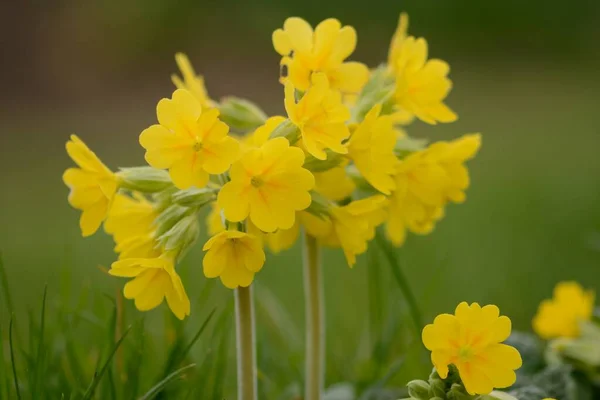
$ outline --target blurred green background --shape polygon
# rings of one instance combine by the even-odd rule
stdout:
[[[431,57],[448,60],[455,87],[447,102],[460,116],[458,123],[433,127],[418,122],[409,128],[409,134],[447,140],[469,132],[483,132],[483,148],[471,165],[472,183],[466,204],[451,207],[432,235],[410,238],[398,254],[427,322],[440,312],[449,312],[462,300],[497,304],[519,330],[527,330],[539,301],[549,296],[555,282],[572,278],[595,290],[600,289],[600,84],[600,1],[580,0],[570,2],[509,0],[494,2],[425,0],[364,2],[330,1],[277,2],[272,0],[242,1],[159,1],[155,0],[78,2],[65,0],[48,2],[4,2],[0,7],[1,64],[0,73],[0,244],[18,310],[38,309],[44,282],[49,284],[49,299],[56,299],[63,266],[71,269],[68,287],[77,288],[88,285],[102,292],[115,293],[124,283],[103,273],[96,266],[108,266],[114,258],[111,240],[102,233],[83,240],[77,230],[79,213],[69,208],[60,175],[71,163],[63,149],[69,133],[76,133],[112,168],[143,164],[143,150],[136,142],[140,132],[155,121],[155,103],[173,91],[169,76],[176,71],[173,55],[179,50],[187,53],[214,98],[232,94],[253,99],[271,114],[283,112],[283,91],[278,81],[278,57],[271,47],[271,33],[289,16],[302,16],[313,24],[332,15],[358,29],[358,47],[352,58],[374,66],[383,61],[400,11],[407,11],[411,19],[410,33],[428,39]],[[325,266],[330,376],[351,376],[354,366],[347,364],[364,336],[368,322],[367,257],[350,271],[338,251],[326,251]],[[259,291],[269,289],[297,327],[303,326],[300,248],[270,258],[257,279]],[[182,267],[190,298],[197,299],[204,283],[199,250],[190,254]],[[405,303],[386,266],[380,289],[392,313],[407,314]],[[224,308],[230,292],[219,286],[206,304],[193,303],[191,322],[216,306]],[[6,325],[7,313],[0,306],[0,326]]]

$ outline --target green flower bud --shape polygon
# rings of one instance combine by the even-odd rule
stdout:
[[[408,382],[407,386],[409,395],[413,398],[423,400],[429,400],[429,395],[430,385],[426,381],[420,380],[414,380],[409,382]]]
[[[181,206],[177,204],[172,204],[162,211],[159,216],[155,219],[156,231],[156,236],[161,236],[168,231],[179,221],[183,218],[191,213],[192,211],[190,208]]]
[[[288,119],[286,119],[274,129],[269,138],[283,137],[287,138],[290,144],[293,145],[300,139],[301,135],[300,129]]]
[[[173,194],[172,197],[173,202],[181,206],[193,208],[199,208],[215,200],[217,195],[218,189],[206,188],[189,188],[191,189],[181,190]]]
[[[219,105],[220,115],[221,120],[236,131],[245,132],[253,130],[264,124],[267,119],[267,115],[255,104],[247,100],[235,97],[224,97]]]
[[[306,156],[305,161],[303,167],[314,173],[324,172],[339,166],[342,162],[344,158],[341,154],[335,153],[328,149],[324,151],[328,154],[326,160],[320,160],[311,155]]]
[[[454,384],[453,383],[449,392],[447,392],[447,398],[450,400],[470,400],[474,399],[474,396],[469,395],[461,384],[455,383]]]
[[[425,149],[428,143],[427,139],[421,139],[406,137],[404,137],[397,140],[394,150],[397,157],[401,158],[405,157],[411,153]]]
[[[312,200],[310,206],[304,211],[306,211],[320,218],[324,218],[329,216],[330,201],[322,195],[317,192],[310,192]]]
[[[385,66],[380,66],[372,73],[369,80],[359,95],[355,106],[353,109],[351,121],[354,122],[358,122],[362,121],[367,113],[375,104],[384,103],[391,98],[394,92],[395,86],[394,78],[388,72]]]
[[[167,171],[150,167],[133,167],[129,168],[122,168],[117,174],[119,181],[119,186],[122,188],[135,191],[147,193],[154,193],[162,191],[173,186],[171,180]]]
[[[487,395],[483,395],[478,398],[481,400],[519,400],[518,398],[511,395],[505,392],[498,391],[494,391]]]
[[[429,380],[430,386],[430,395],[442,398],[446,398],[446,385],[443,380],[439,379],[431,379]]]
[[[199,225],[197,216],[195,215],[189,215],[181,219],[173,225],[173,227],[158,238],[158,242],[161,244],[165,251],[177,251],[180,257],[197,239],[199,235]]]

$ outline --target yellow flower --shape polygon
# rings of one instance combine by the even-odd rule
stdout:
[[[156,258],[132,258],[119,260],[113,263],[108,273],[114,276],[134,278],[124,286],[124,296],[129,299],[134,299],[136,308],[141,311],[148,311],[160,305],[165,297],[170,310],[181,320],[190,314],[190,303],[181,280],[174,267],[174,261],[169,255],[165,254]]]
[[[269,118],[262,126],[258,127],[255,131],[245,137],[243,143],[244,144],[251,147],[259,147],[266,143],[269,139],[272,132],[282,123],[287,119],[281,116],[274,116]]]
[[[457,368],[465,388],[469,394],[489,394],[495,388],[505,388],[511,386],[516,380],[515,370],[521,367],[522,361],[519,352],[513,347],[501,343],[509,337],[511,330],[511,320],[505,316],[499,316],[499,308],[494,305],[487,305],[483,307],[476,303],[469,305],[464,301],[456,307],[455,315],[447,314],[438,315],[432,324],[427,325],[422,331],[422,339],[426,348],[431,351],[431,360],[441,378],[445,379],[448,374],[448,367],[451,363]]]
[[[178,89],[173,94],[171,99],[162,99],[157,106],[157,115],[159,124],[153,125],[142,132],[140,136],[140,144],[146,149],[145,158],[150,165],[156,168],[168,169],[173,182],[179,189],[185,189],[192,186],[201,187],[205,186],[209,179],[209,174],[219,174],[224,173],[238,156],[239,150],[239,145],[237,141],[228,135],[229,127],[218,119],[219,111],[215,108],[203,110],[200,104],[188,90]]]
[[[118,179],[82,141],[76,135],[72,135],[66,145],[67,152],[71,158],[80,168],[68,168],[63,175],[63,181],[70,189],[68,200],[71,206],[82,211],[80,219],[80,226],[83,237],[89,236],[96,232],[107,216],[112,201],[118,188]]]
[[[311,73],[322,72],[326,74],[333,89],[348,93],[358,93],[366,83],[369,75],[369,71],[365,64],[354,62],[344,62],[355,50],[357,39],[356,31],[350,26],[342,27],[340,22],[336,19],[330,18],[321,22],[314,31],[310,25],[302,19],[297,17],[292,17],[285,20],[283,29],[277,29],[273,34],[272,39],[275,50],[283,57],[281,63],[283,69],[287,68],[287,73],[283,73],[282,81],[289,81],[299,90],[306,91],[310,86]]]
[[[345,123],[350,117],[350,111],[342,104],[340,93],[331,90],[326,76],[321,73],[313,74],[313,84],[300,100],[296,102],[294,86],[290,83],[285,84],[285,107],[288,115],[293,124],[297,126],[301,133],[304,146],[309,153],[318,159],[325,160],[327,156],[324,150],[328,148],[339,154],[347,154],[347,149],[341,142],[349,137],[350,133]]]
[[[119,259],[134,258],[153,258],[158,257],[161,253],[157,247],[155,242],[154,231],[154,220],[158,216],[152,204],[142,195],[135,192],[133,198],[122,194],[117,194],[114,199],[111,209],[104,225],[105,231],[113,236],[116,244],[115,250],[119,255]]]
[[[315,190],[331,201],[340,201],[350,196],[356,187],[352,179],[348,176],[344,167],[344,165],[327,170],[327,171],[314,174],[315,180]]]
[[[401,13],[399,17],[397,28],[391,40],[388,55],[388,68],[395,72],[397,67],[397,61],[399,57],[401,52],[402,46],[408,35],[409,19],[407,13]]]
[[[344,206],[334,206],[329,209],[329,223],[325,220],[321,220],[322,222],[315,221],[318,217],[307,217],[307,229],[311,234],[316,233],[316,235],[324,245],[332,247],[341,247],[343,251],[349,266],[352,267],[356,261],[356,255],[364,253],[367,249],[367,244],[375,235],[375,228],[383,222],[385,218],[384,205],[387,199],[382,195],[378,195],[354,201]],[[321,225],[320,232],[315,230],[315,223]]]
[[[220,277],[223,285],[230,289],[234,289],[240,286],[247,287],[252,283],[254,276],[263,266],[265,259],[265,255],[260,240],[253,235],[237,231],[230,230],[226,230],[210,238],[204,245],[203,250],[208,252],[204,255],[203,266],[204,273],[207,278],[213,278]]]
[[[395,187],[395,182],[393,178],[398,161],[394,153],[394,149],[398,135],[394,127],[394,117],[390,115],[380,116],[381,106],[379,103],[373,107],[354,131],[348,143],[348,152],[362,176],[376,189],[388,196]]]
[[[592,290],[584,290],[577,282],[569,281],[567,282],[561,282],[555,287],[553,299],[543,301],[540,305],[537,313],[533,320],[533,327],[536,333],[545,339],[550,339],[560,337],[574,338],[580,336],[580,329],[579,322],[583,321],[587,321],[591,319],[593,312],[595,296]]]
[[[407,37],[403,42],[396,60],[395,70],[396,84],[395,98],[398,105],[403,109],[413,114],[418,118],[427,123],[432,124],[439,122],[452,122],[457,119],[457,115],[443,103],[452,87],[452,82],[447,77],[450,68],[447,63],[438,59],[427,60],[427,42],[422,38]]]
[[[211,204],[211,210],[207,216],[206,221],[207,229],[209,236],[213,236],[225,230],[222,219],[221,214],[221,210],[218,205],[216,201]]]
[[[448,201],[463,202],[466,196],[464,192],[470,184],[468,169],[464,166],[464,162],[474,157],[480,147],[481,139],[480,134],[473,134],[464,136],[451,142],[440,142],[432,144],[427,149],[410,154],[398,164],[395,177],[396,188],[390,197],[389,208],[389,217],[386,226],[387,237],[398,247],[404,243],[407,230],[417,234],[429,234],[433,229],[436,222],[444,216],[444,208]]]
[[[176,53],[175,58],[177,64],[181,72],[183,78],[183,82],[177,74],[172,74],[171,77],[173,84],[179,89],[186,89],[193,95],[203,108],[211,108],[215,106],[213,101],[209,97],[205,87],[204,78],[200,75],[196,74],[186,54],[182,53]]]
[[[251,221],[256,227],[265,232],[272,232],[278,229],[290,229],[294,224],[296,211],[305,209],[311,204],[311,197],[308,191],[314,187],[314,177],[310,172],[302,167],[304,160],[304,154],[302,150],[296,147],[290,147],[287,139],[280,137],[268,141],[259,148],[254,148],[247,150],[240,160],[233,164],[230,171],[231,181],[225,184],[218,195],[218,205],[223,209],[226,219],[233,222],[239,222],[249,216]]]
[[[292,247],[296,241],[299,235],[300,227],[299,218],[297,214],[295,224],[289,229],[280,229],[272,233],[264,235],[264,239],[267,245],[272,252],[276,254],[280,252],[288,249]]]

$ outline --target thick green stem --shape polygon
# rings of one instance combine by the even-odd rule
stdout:
[[[254,310],[252,292],[252,288],[239,287],[235,291],[236,331],[237,365],[238,400],[257,400],[256,363],[255,329],[254,318]]]
[[[324,311],[323,289],[322,282],[322,272],[320,266],[319,246],[315,238],[305,233],[303,259],[304,263],[306,340],[305,363],[305,400],[320,400],[322,396],[324,385],[325,360],[324,356],[325,346]]]

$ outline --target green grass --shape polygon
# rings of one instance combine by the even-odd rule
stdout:
[[[471,163],[472,183],[466,204],[448,208],[446,217],[429,237],[411,236],[403,248],[394,252],[375,244],[351,271],[338,250],[326,250],[324,258],[327,326],[327,385],[348,382],[366,399],[385,398],[385,391],[400,388],[410,379],[425,377],[431,367],[415,327],[430,322],[436,314],[450,311],[462,300],[497,304],[519,330],[529,330],[530,321],[540,300],[548,296],[558,280],[573,279],[600,291],[600,165],[597,161],[600,137],[597,133],[594,80],[574,73],[530,73],[503,66],[474,69],[458,65],[452,74],[458,86],[449,103],[462,115],[458,123],[433,129],[417,123],[410,133],[438,139],[455,137],[465,132],[482,131],[484,140],[481,154]],[[143,315],[119,295],[124,281],[109,276],[98,266],[108,266],[114,258],[110,239],[101,233],[86,239],[80,238],[77,226],[78,213],[68,207],[60,175],[70,164],[63,147],[68,134],[75,130],[110,166],[142,164],[142,151],[136,144],[137,134],[153,120],[154,98],[141,99],[133,115],[122,109],[107,118],[97,111],[86,115],[38,116],[43,122],[0,119],[9,135],[2,137],[0,216],[0,243],[4,264],[0,271],[0,377],[0,398],[16,398],[14,380],[18,380],[22,398],[81,398],[92,388],[97,398],[142,398],[233,398],[235,394],[235,369],[231,291],[202,277],[200,248],[190,252],[180,269],[192,303],[192,316],[182,323],[171,316],[165,306]],[[292,399],[300,393],[303,371],[303,295],[300,250],[297,246],[284,254],[271,255],[256,281],[260,399]]]

